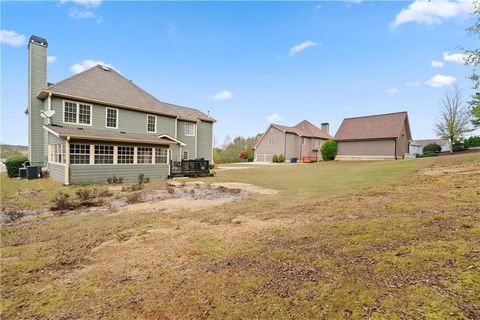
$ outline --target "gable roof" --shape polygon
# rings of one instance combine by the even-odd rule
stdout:
[[[211,122],[216,120],[196,109],[178,106],[161,101],[157,99],[114,70],[97,64],[96,66],[75,75],[57,83],[49,86],[42,91],[39,96],[45,96],[49,93],[73,97],[116,105],[169,116],[178,117],[183,120],[192,121],[197,121],[199,120]]]
[[[400,135],[404,125],[406,125],[408,139],[411,140],[411,134],[409,125],[407,112],[399,112],[395,113],[383,114],[350,118],[345,118],[342,123],[335,136],[334,140],[338,141],[347,140],[364,140],[375,139],[398,138]]]
[[[271,124],[271,126],[276,128],[284,132],[296,134],[300,136],[317,138],[326,139],[332,139],[332,137],[327,133],[306,120],[303,121],[292,127],[285,126],[276,124]]]

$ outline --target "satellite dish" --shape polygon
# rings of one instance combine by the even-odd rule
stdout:
[[[45,111],[41,110],[40,116],[43,118],[50,118],[55,114],[55,110],[49,110]]]

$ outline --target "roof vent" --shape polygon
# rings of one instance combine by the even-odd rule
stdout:
[[[101,68],[106,71],[110,71],[110,68],[109,68],[105,66],[101,65]]]

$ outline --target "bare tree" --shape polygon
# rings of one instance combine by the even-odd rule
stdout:
[[[469,126],[470,122],[470,111],[464,105],[465,101],[464,101],[462,92],[456,85],[453,90],[446,92],[444,97],[440,101],[440,117],[437,121],[435,127],[435,132],[444,139],[450,141],[453,153],[453,144],[454,142],[463,138],[464,134],[470,132],[471,130]]]

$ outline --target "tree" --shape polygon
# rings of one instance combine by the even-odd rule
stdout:
[[[463,138],[464,134],[472,131],[469,127],[470,121],[470,111],[464,107],[464,99],[461,91],[456,85],[453,90],[446,92],[444,96],[440,101],[440,117],[435,126],[435,132],[444,139],[449,140],[452,146],[453,146],[455,142]]]
[[[480,127],[480,69],[480,48],[468,50],[465,51],[465,63],[472,66],[473,70],[470,78],[473,82],[473,87],[476,91],[473,95],[471,101],[469,101],[470,109],[472,116],[472,124],[476,127]],[[476,20],[472,27],[467,29],[467,32],[471,37],[480,38],[480,1],[477,0],[472,3],[473,15],[476,16]]]
[[[327,161],[334,160],[336,156],[337,152],[337,145],[335,141],[331,140],[328,140],[322,145],[321,150],[321,154],[324,161]]]

